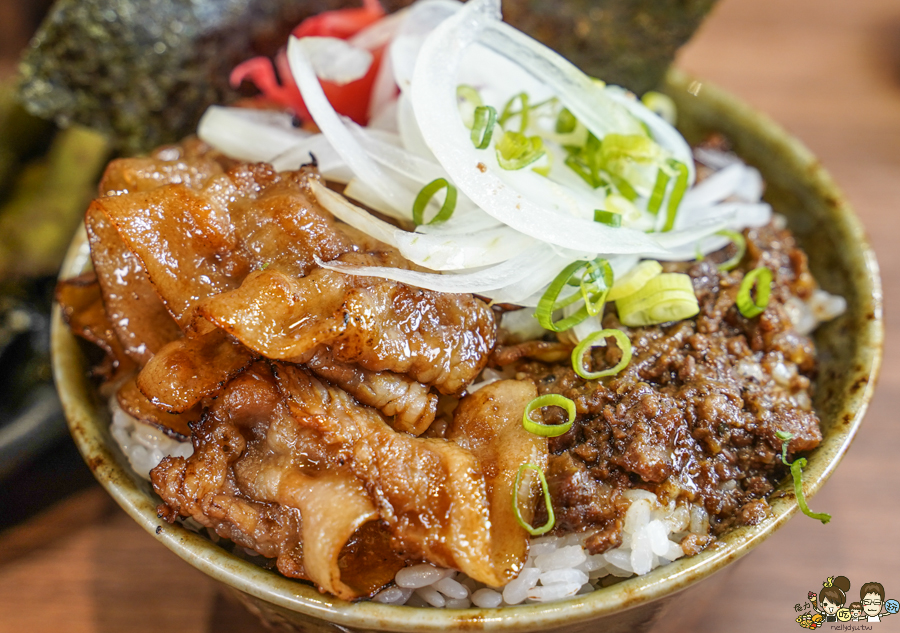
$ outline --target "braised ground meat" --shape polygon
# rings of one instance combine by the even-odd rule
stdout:
[[[668,272],[686,272],[691,276],[701,310],[695,319],[649,327],[628,329],[619,322],[614,308],[607,308],[603,327],[624,329],[633,343],[634,359],[618,376],[591,382],[580,379],[568,362],[550,363],[527,359],[516,366],[517,378],[534,380],[541,394],[559,393],[575,401],[578,417],[570,432],[551,440],[548,478],[559,532],[599,529],[586,545],[595,554],[620,544],[622,518],[628,505],[621,492],[636,486],[656,493],[662,501],[701,503],[710,515],[711,533],[719,534],[737,525],[758,523],[767,513],[765,497],[786,472],[780,461],[778,431],[793,433],[788,454],[813,449],[821,440],[819,422],[809,403],[810,379],[815,369],[814,343],[795,331],[783,304],[792,297],[807,298],[815,287],[802,254],[789,232],[769,226],[745,231],[749,249],[740,267],[730,272],[720,271],[715,264],[728,258],[727,249],[702,261],[665,265]],[[743,318],[734,303],[744,273],[764,264],[775,274],[768,308],[757,318]],[[610,338],[608,347],[593,349],[594,367],[613,365],[621,355]],[[562,423],[564,413],[556,407],[545,409],[545,423]],[[514,356],[508,349],[497,348],[495,362]]]

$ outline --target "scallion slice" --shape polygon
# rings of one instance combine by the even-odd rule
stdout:
[[[647,91],[641,98],[642,103],[649,109],[658,115],[668,123],[674,126],[677,118],[677,109],[673,100],[668,96],[659,92],[653,91]]]
[[[653,278],[662,273],[662,266],[657,260],[644,260],[615,282],[607,296],[607,301],[614,301],[633,294],[641,289],[648,282]]]
[[[770,269],[763,266],[748,272],[744,277],[739,288],[736,300],[737,307],[742,315],[746,318],[753,318],[764,312],[769,302],[771,291],[771,285],[773,277]],[[756,298],[754,301],[751,292],[755,283],[756,287]]]
[[[586,306],[582,307],[574,314],[559,321],[553,322],[553,312],[570,305],[579,300],[585,292],[594,293],[593,302],[598,303],[602,298],[604,302],[609,285],[602,289],[590,286],[590,282],[596,282],[598,279],[590,279],[589,283],[584,276],[580,277],[575,276],[581,269],[589,266],[593,262],[583,261],[575,261],[564,268],[550,284],[541,298],[535,311],[534,315],[543,328],[556,332],[562,332],[585,320],[590,315]],[[574,293],[565,299],[557,300],[563,288],[568,285],[577,286],[582,286],[582,293]]]
[[[456,94],[461,117],[465,126],[470,129],[473,127],[475,118],[474,115],[477,108],[483,105],[483,102],[479,92],[472,86],[465,84],[461,84],[457,86]]]
[[[616,375],[626,367],[632,358],[632,346],[630,341],[624,333],[616,329],[603,329],[589,335],[576,346],[571,356],[573,369],[578,375],[587,380],[595,380],[607,376]],[[584,357],[586,352],[604,342],[607,337],[613,337],[622,353],[622,359],[614,366],[602,371],[591,372],[585,365]]]
[[[527,93],[522,92],[513,96],[505,105],[498,120],[500,126],[505,126],[508,120],[517,115],[520,115],[520,123],[519,132],[524,133],[528,126],[529,114],[529,97]],[[517,100],[522,104],[520,110],[512,110]]]
[[[540,536],[552,530],[555,524],[555,515],[553,509],[546,478],[542,470],[537,466],[530,463],[520,465],[514,484],[512,504],[515,517],[520,526],[533,536]],[[520,512],[518,501],[518,493],[521,482],[522,474],[525,469],[533,470],[537,472],[540,480],[546,508],[548,519],[547,523],[541,527],[535,528],[523,520]]]
[[[497,114],[494,107],[481,105],[475,108],[473,122],[470,137],[476,149],[485,149],[490,145],[493,129],[496,122]]]
[[[512,131],[506,131],[496,145],[497,159],[500,167],[506,170],[519,170],[531,164],[544,155],[543,140],[538,136],[528,137],[521,133]]]
[[[733,256],[724,262],[720,263],[717,267],[721,270],[725,271],[729,271],[739,265],[746,252],[746,240],[742,234],[735,231],[725,229],[718,232],[717,234],[729,238],[734,244],[737,250]]]
[[[650,197],[648,203],[647,210],[654,215],[657,215],[662,205],[670,179],[669,174],[663,169],[659,169],[657,173],[657,177]]]
[[[526,406],[523,416],[523,427],[528,431],[534,434],[546,437],[554,437],[562,435],[570,430],[576,418],[576,410],[575,403],[570,399],[558,394],[548,394],[537,397]],[[547,425],[537,422],[531,417],[531,412],[546,406],[557,406],[567,411],[568,419],[566,423],[558,425]]]
[[[644,326],[685,319],[695,316],[699,311],[699,305],[695,295],[690,277],[682,273],[662,273],[649,280],[639,291],[619,299],[616,304],[620,321],[630,327]]]
[[[557,117],[555,128],[555,132],[559,134],[570,134],[575,131],[578,124],[577,118],[566,108],[562,108]]]
[[[677,175],[668,201],[665,224],[662,229],[663,233],[673,230],[678,209],[688,187],[689,172],[687,166],[678,161],[671,159],[666,163],[677,172]]]
[[[611,173],[606,173],[610,180],[610,181],[619,193],[621,195],[629,201],[634,202],[639,197],[636,191],[628,181],[618,175]]]
[[[831,515],[826,513],[815,513],[811,511],[806,500],[802,485],[802,469],[807,466],[807,459],[802,457],[797,459],[792,462],[788,462],[786,458],[787,447],[793,437],[793,433],[778,431],[775,436],[782,441],[781,459],[784,464],[790,467],[790,471],[792,476],[794,487],[795,497],[801,510],[805,515],[818,520],[826,524],[832,519]]]
[[[614,228],[618,228],[622,226],[622,214],[614,212],[602,210],[594,210],[594,221]]]
[[[614,282],[614,274],[608,259],[599,259],[589,263],[583,272],[580,284],[580,291],[585,303],[585,308],[590,316],[595,316],[602,312],[608,293]]]
[[[414,202],[413,207],[413,221],[418,226],[424,224],[437,224],[448,220],[454,212],[457,200],[457,189],[444,178],[438,178],[426,185],[421,189]],[[424,212],[432,198],[441,190],[446,188],[447,192],[443,203],[438,213],[428,223],[424,222]]]

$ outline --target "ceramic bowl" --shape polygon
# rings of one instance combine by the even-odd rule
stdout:
[[[87,362],[81,347],[62,322],[57,307],[52,338],[55,377],[72,436],[96,477],[127,513],[151,535],[190,564],[233,589],[251,610],[280,629],[310,631],[440,631],[458,629],[523,632],[528,631],[646,631],[690,600],[673,600],[676,593],[731,565],[779,529],[798,509],[788,478],[770,498],[772,515],[760,524],[733,530],[705,551],[603,589],[562,602],[489,609],[449,610],[391,606],[372,602],[349,603],[323,595],[310,585],[293,581],[230,554],[205,537],[156,517],[157,498],[147,483],[135,476],[110,435],[108,411],[87,377]],[[881,291],[877,265],[860,224],[827,173],[807,148],[771,121],[720,89],[673,72],[664,87],[678,106],[681,129],[691,142],[715,130],[729,138],[738,154],[761,171],[767,183],[767,199],[787,220],[808,254],[813,275],[826,290],[846,297],[849,311],[817,330],[815,337],[821,360],[813,403],[822,420],[824,441],[811,455],[803,478],[807,496],[812,497],[836,468],[860,424],[873,391],[882,353]],[[75,238],[62,271],[63,278],[79,274],[90,262],[83,233]]]

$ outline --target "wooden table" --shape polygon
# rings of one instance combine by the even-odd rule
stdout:
[[[897,474],[900,444],[900,336],[900,247],[896,241],[900,235],[900,1],[890,0],[721,0],[720,6],[679,58],[679,66],[728,88],[767,113],[808,144],[838,180],[866,226],[882,266],[887,318],[886,357],[878,390],[862,429],[840,468],[812,503],[814,509],[831,511],[835,519],[827,526],[799,516],[728,574],[716,577],[723,589],[700,617],[697,631],[796,630],[794,604],[804,602],[808,590],[819,590],[825,577],[842,574],[851,578],[851,599],[864,581],[881,581],[890,597],[900,597],[900,549],[894,528],[900,521],[900,478]],[[89,486],[29,521],[0,535],[0,632],[127,633],[176,630],[185,633],[242,631],[249,633],[263,630],[252,618],[227,599],[211,581],[175,557],[138,528],[96,486]],[[877,626],[893,628],[900,624],[899,616]]]

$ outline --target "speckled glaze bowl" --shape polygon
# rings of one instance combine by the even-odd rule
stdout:
[[[148,485],[133,473],[110,435],[108,410],[87,378],[87,362],[81,347],[62,321],[57,307],[52,338],[55,377],[72,436],[96,477],[128,514],[150,534],[190,564],[233,589],[245,605],[278,630],[323,631],[440,631],[456,629],[503,631],[603,631],[607,633],[647,631],[672,618],[691,601],[673,599],[677,593],[706,578],[744,556],[782,526],[798,509],[788,477],[770,498],[772,516],[758,525],[734,530],[699,555],[679,560],[639,577],[564,602],[489,609],[446,610],[391,606],[371,602],[349,603],[323,595],[307,584],[290,580],[231,555],[207,539],[180,526],[168,524],[156,516],[157,498]],[[848,313],[818,329],[815,336],[821,358],[814,404],[822,420],[824,441],[811,455],[803,477],[807,496],[813,496],[836,468],[860,424],[873,391],[881,359],[883,335],[880,281],[877,264],[860,224],[827,173],[808,149],[771,121],[723,91],[673,71],[665,89],[678,105],[681,131],[694,143],[713,130],[725,134],[745,161],[759,168],[767,182],[767,199],[784,215],[807,253],[814,276],[825,289],[847,298]],[[74,276],[89,265],[89,250],[82,233],[74,240],[60,276]]]

